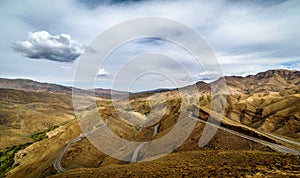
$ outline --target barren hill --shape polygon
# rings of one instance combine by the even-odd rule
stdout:
[[[203,131],[208,115],[213,112],[210,108],[212,98],[209,84],[202,82],[195,84],[198,88],[198,92],[190,98],[183,98],[179,95],[177,90],[163,90],[143,92],[131,95],[130,104],[123,102],[119,102],[121,108],[115,108],[111,99],[97,98],[97,111],[106,122],[108,128],[120,137],[130,141],[146,142],[164,137],[173,129],[178,120],[180,114],[191,119],[197,119],[197,124],[188,139],[170,155],[150,162],[132,163],[120,161],[110,157],[98,150],[84,137],[71,144],[58,162],[64,169],[64,174],[57,174],[57,159],[68,143],[79,136],[81,132],[77,120],[72,119],[72,102],[69,94],[55,94],[47,92],[35,92],[5,89],[1,89],[0,97],[2,114],[1,119],[1,139],[8,139],[2,131],[9,129],[23,129],[21,122],[25,123],[26,127],[34,131],[51,126],[54,122],[61,125],[48,133],[51,137],[38,141],[20,151],[15,158],[15,167],[9,172],[8,177],[19,177],[25,175],[29,177],[61,176],[72,177],[79,176],[84,177],[117,176],[122,177],[147,175],[151,177],[184,175],[189,176],[212,176],[216,175],[233,176],[261,176],[266,174],[279,177],[284,176],[299,176],[300,165],[298,156],[294,154],[300,152],[300,100],[299,71],[277,70],[272,70],[245,77],[239,77],[235,76],[225,77],[228,90],[226,109],[219,129],[211,141],[205,147],[199,148],[198,143]],[[147,143],[140,148],[136,156],[136,162],[146,157]],[[190,101],[189,111],[181,111],[182,99]],[[82,111],[80,119],[93,117],[91,110],[87,109]],[[23,140],[31,140],[29,133],[26,129],[27,135],[23,136],[15,135]],[[158,116],[163,116],[152,125],[146,125]],[[195,105],[193,101],[200,99],[200,105]],[[293,154],[285,154],[279,152],[285,151],[289,152],[292,150]],[[133,152],[127,152],[124,156],[133,156]],[[138,172],[133,170],[132,166],[142,171]],[[160,145],[156,149],[162,149],[164,145]],[[189,112],[193,113],[194,118],[190,117]],[[33,122],[37,123],[33,127]],[[9,135],[13,138],[13,134]]]

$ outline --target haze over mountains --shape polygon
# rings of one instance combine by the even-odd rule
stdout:
[[[59,84],[42,83],[28,79],[10,79],[0,78],[0,88],[13,89],[26,91],[39,92],[46,92],[60,94],[72,94],[72,89],[73,87],[58,85]],[[109,97],[111,90],[109,89],[95,88],[97,89],[94,89],[96,95],[100,97]],[[73,89],[78,90],[82,90],[80,91],[89,93],[91,91],[89,90],[83,90],[76,88]],[[116,94],[121,94],[124,92],[118,91],[112,91]]]
[[[259,73],[255,75],[250,75],[245,77],[237,76],[226,76],[225,78],[228,89],[228,93],[231,94],[258,93],[258,92],[279,91],[288,88],[292,88],[298,85],[300,75],[300,71],[295,71],[280,69],[276,70],[271,70],[264,72]],[[72,87],[64,86],[56,84],[42,83],[35,81],[27,79],[8,79],[0,78],[0,88],[14,89],[27,91],[40,92],[49,92],[61,94],[70,94],[72,91]],[[202,93],[210,93],[209,83],[206,83],[201,81],[196,83],[197,87],[201,90]],[[99,94],[111,94],[111,89],[94,88],[95,92]],[[170,89],[159,89],[148,92],[160,92],[167,91]],[[114,92],[118,92],[122,93],[122,91],[112,91]]]
[[[154,161],[142,163],[129,163],[117,160],[103,153],[93,146],[84,136],[69,147],[57,163],[57,159],[68,143],[79,136],[82,132],[77,121],[86,117],[92,117],[89,109],[83,110],[80,118],[74,115],[72,103],[72,88],[53,84],[41,83],[29,80],[17,79],[0,79],[0,120],[1,171],[4,170],[2,176],[8,172],[8,177],[20,177],[24,175],[31,177],[41,177],[50,176],[59,177],[63,175],[72,177],[77,176],[87,177],[112,176],[139,176],[137,172],[132,172],[132,166],[142,171],[144,175],[155,176],[176,176],[180,175],[195,176],[203,176],[214,175],[211,171],[218,175],[228,176],[233,175],[256,176],[268,174],[275,176],[299,176],[299,156],[282,154],[282,151],[300,152],[300,71],[280,70],[271,70],[246,77],[232,76],[225,77],[227,88],[226,104],[225,111],[220,128],[209,144],[202,148],[198,147],[198,142],[210,113],[210,105],[213,98],[210,94],[210,85],[203,82],[196,83],[198,91],[189,101],[200,99],[200,105],[196,105],[191,102],[189,109],[199,121],[188,139],[170,155]],[[130,109],[127,102],[121,108],[115,108],[110,97],[110,90],[96,89],[96,96],[97,110],[101,116],[107,123],[107,127],[120,137],[129,140],[141,142],[162,138],[174,127],[180,114],[190,117],[185,111],[181,111],[182,99],[179,95],[177,89],[167,90],[156,90],[130,94]],[[153,125],[140,128],[127,122],[131,119],[138,122],[146,117],[151,120],[155,115],[163,113],[162,119]],[[136,161],[142,160],[145,156],[148,146],[144,145],[137,154]],[[62,175],[58,173],[57,166],[61,166],[64,170]],[[240,135],[244,135],[255,139],[250,140]],[[128,152],[126,156],[132,156],[133,152]],[[82,97],[80,101],[85,102],[86,98]],[[4,160],[8,160],[4,165]]]

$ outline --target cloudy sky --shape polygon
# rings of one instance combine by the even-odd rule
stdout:
[[[102,32],[114,25],[127,20],[144,17],[162,17],[178,21],[194,29],[201,34],[215,53],[223,71],[224,75],[244,75],[253,74],[270,69],[275,69],[279,68],[300,70],[300,1],[296,0],[285,1],[281,0],[255,0],[251,1],[225,0],[181,1],[177,0],[161,1],[156,0],[152,1],[134,0],[129,1],[113,0],[47,0],[43,1],[27,0],[22,1],[12,0],[0,1],[0,17],[2,24],[0,30],[0,49],[1,53],[0,78],[27,78],[39,81],[68,85],[72,85],[74,74],[81,55],[89,49],[89,44]],[[132,72],[144,65],[164,69],[165,73],[176,75],[174,80],[181,80],[187,83],[201,80],[208,81],[215,71],[206,71],[195,63],[194,59],[188,52],[172,42],[157,38],[136,39],[119,47],[110,55],[103,66],[99,66],[96,83],[96,87],[111,88],[114,79],[118,71],[125,71]],[[129,80],[134,86],[132,90],[140,90],[174,86],[165,74],[157,72],[151,72]],[[189,80],[175,64],[170,64],[168,57],[176,58],[177,62],[189,72],[193,80]],[[156,53],[165,54],[155,59],[146,53]],[[131,61],[131,65],[121,69],[127,61]],[[133,62],[133,58],[144,62]]]

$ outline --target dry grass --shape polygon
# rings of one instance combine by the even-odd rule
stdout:
[[[117,160],[106,155],[93,146],[87,139],[83,139],[71,146],[62,159],[62,166],[70,170],[65,173],[52,176],[55,177],[184,177],[204,177],[208,176],[217,177],[263,177],[267,175],[274,177],[299,176],[300,167],[299,156],[277,153],[267,147],[220,130],[216,134],[208,145],[203,148],[198,148],[198,142],[204,128],[204,124],[198,122],[195,128],[187,140],[171,154],[154,161],[130,164]],[[39,93],[10,90],[1,90],[0,97],[1,119],[1,141],[9,145],[30,141],[29,135],[54,125],[64,124],[49,138],[33,144],[25,149],[26,155],[17,160],[20,165],[9,172],[9,177],[20,177],[24,175],[31,177],[43,177],[56,174],[52,164],[64,146],[81,132],[75,120],[69,122],[73,117],[70,96],[45,93]],[[271,138],[262,132],[270,133],[300,142],[300,101],[299,72],[293,77],[292,72],[282,71],[277,72],[269,71],[264,74],[243,78],[227,77],[228,88],[231,94],[226,97],[227,103],[223,120],[221,125],[228,128],[256,137],[281,144],[285,144],[277,139]],[[124,139],[136,141],[147,141],[160,138],[167,134],[174,126],[178,120],[181,106],[184,101],[191,105],[200,99],[200,105],[188,109],[199,110],[198,118],[206,121],[210,111],[210,105],[213,98],[206,91],[210,88],[204,83],[198,85],[205,90],[199,90],[197,97],[190,97],[180,98],[177,90],[160,93],[152,97],[153,93],[149,92],[132,95],[130,100],[131,108],[124,102],[119,103],[124,114],[120,116],[110,100],[97,98],[97,109],[101,116],[105,120],[109,119],[108,127],[116,134]],[[128,121],[127,117],[132,111],[140,113],[131,115],[133,120],[138,120],[144,115],[153,119],[153,113],[160,115],[164,109],[166,111],[158,123],[159,127],[158,134],[153,138],[153,126],[144,127],[141,131],[135,131]],[[83,111],[83,117],[91,118],[95,116],[88,111]],[[145,156],[142,148],[139,157]],[[82,106],[86,102],[82,99]],[[93,126],[97,124],[94,120]],[[154,112],[150,111],[151,106]],[[149,99],[153,99],[151,104]]]
[[[87,168],[73,169],[63,174],[58,174],[50,177],[109,177],[209,177],[236,177],[271,176],[273,177],[300,176],[299,156],[287,155],[277,153],[273,153],[253,151],[190,151],[186,152],[182,152],[170,154],[164,157],[154,161],[120,165],[115,164],[98,168]]]
[[[55,125],[61,125],[73,119],[74,117],[72,105],[70,96],[58,94],[32,92],[7,89],[0,89],[0,148],[1,149],[12,146],[26,143],[30,141],[34,141],[29,137],[36,133],[47,129]]]

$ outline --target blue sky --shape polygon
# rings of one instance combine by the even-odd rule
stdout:
[[[39,81],[69,85],[72,85],[75,69],[81,55],[89,44],[102,32],[112,26],[126,20],[142,17],[163,17],[175,20],[185,24],[197,30],[206,40],[214,51],[223,70],[224,75],[244,75],[253,74],[270,69],[282,68],[300,70],[300,1],[294,0],[289,1],[271,0],[243,1],[227,0],[207,1],[181,1],[177,0],[167,1],[134,1],[106,0],[102,1],[72,0],[48,0],[42,1],[26,0],[22,1],[12,0],[0,1],[0,17],[2,24],[0,36],[0,50],[1,54],[0,77],[7,78],[27,78]],[[100,67],[96,83],[97,87],[110,88],[117,69],[130,58],[150,52],[163,52],[173,56],[188,69],[195,81],[202,80],[206,81],[208,75],[213,75],[213,71],[205,71],[196,65],[187,52],[175,45],[164,40],[154,38],[137,40],[120,47],[110,56],[105,65]],[[173,86],[155,74],[136,82],[136,90]],[[149,63],[161,66],[163,62],[149,59]],[[178,73],[175,68],[168,68],[169,73]],[[135,67],[131,67],[129,72],[133,71]]]

